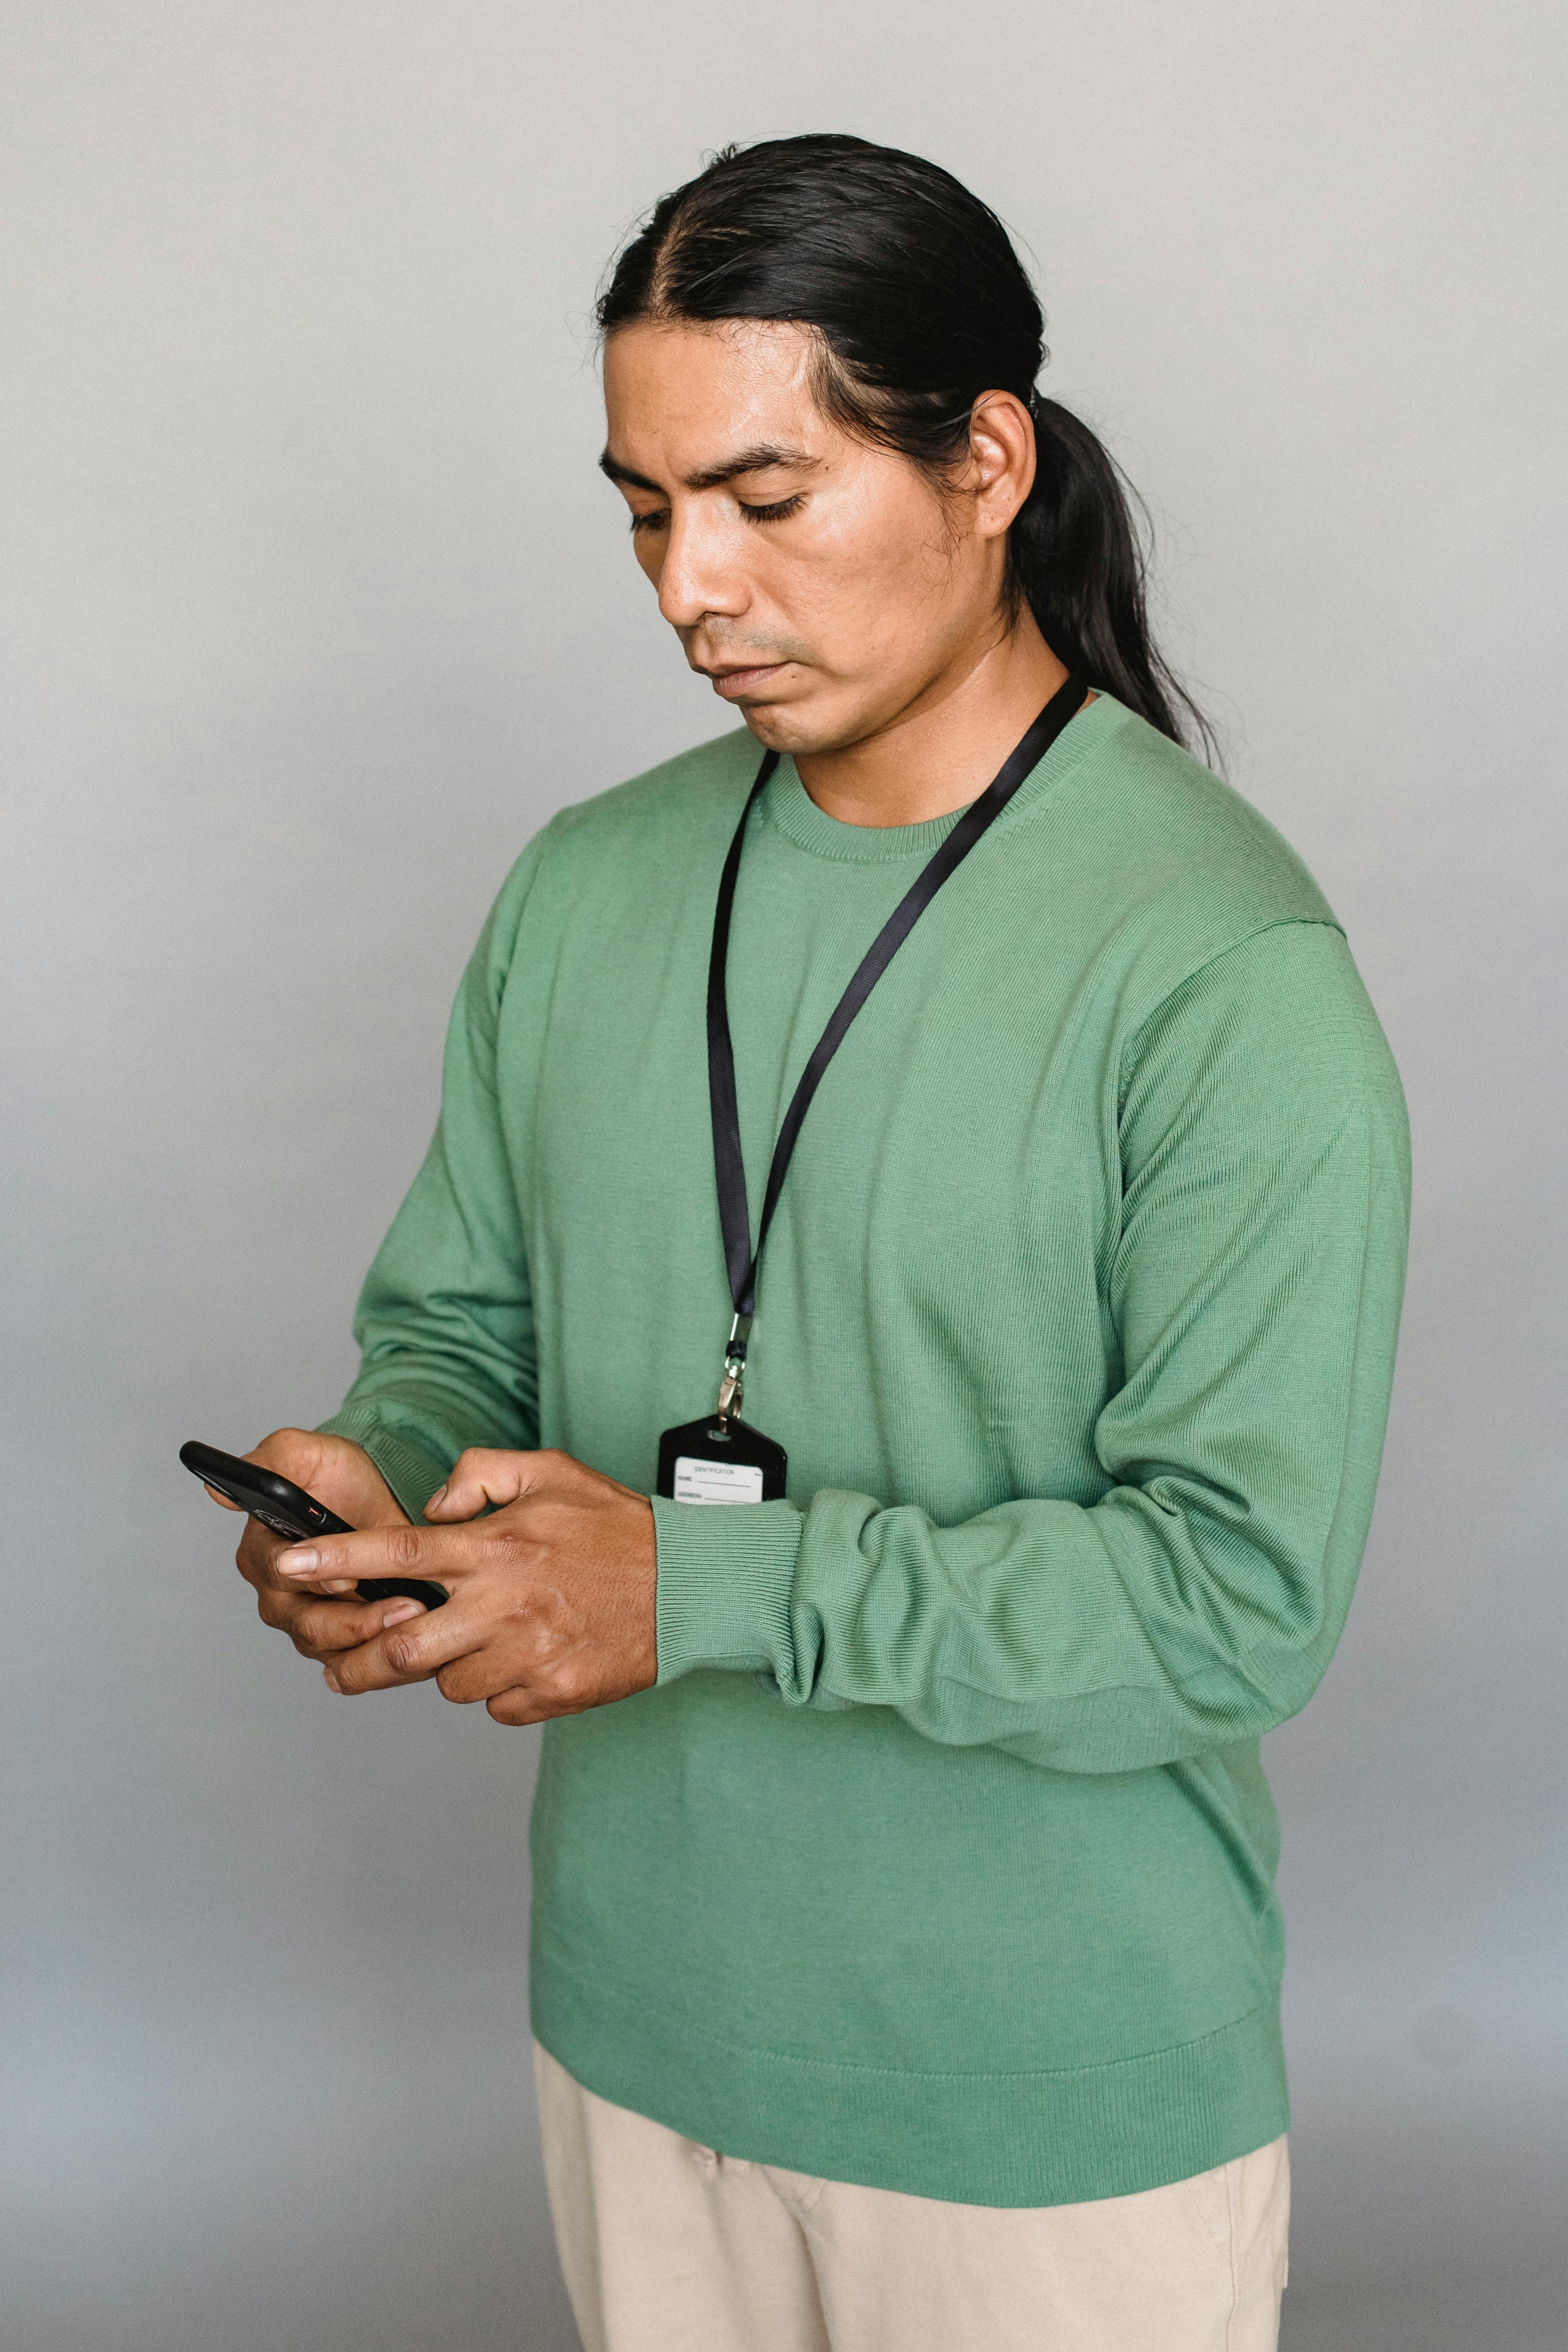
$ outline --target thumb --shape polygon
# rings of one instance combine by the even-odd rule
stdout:
[[[517,1500],[539,1482],[542,1455],[532,1453],[469,1448],[460,1456],[445,1486],[426,1503],[424,1516],[427,1521],[448,1522],[471,1518],[489,1506],[501,1506]]]

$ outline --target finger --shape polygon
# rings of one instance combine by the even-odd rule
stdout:
[[[388,1637],[384,1634],[346,1650],[321,1654],[317,1661],[324,1666],[323,1677],[329,1688],[338,1695],[355,1696],[379,1690],[405,1687],[432,1680],[433,1669],[401,1670],[390,1664],[384,1645]]]
[[[473,1517],[488,1505],[503,1505],[516,1500],[541,1484],[563,1457],[554,1452],[520,1452],[469,1447],[460,1456],[445,1486],[426,1504],[426,1517],[449,1521]]]
[[[509,1727],[521,1727],[547,1718],[547,1712],[533,1693],[525,1687],[518,1686],[499,1693],[486,1702],[487,1712],[497,1723]]]
[[[306,1608],[291,1629],[297,1645],[317,1657],[335,1656],[363,1646],[382,1633],[424,1612],[423,1604],[411,1599],[354,1606],[327,1601]]]
[[[272,1563],[279,1579],[289,1588],[316,1585],[327,1588],[340,1581],[350,1585],[367,1579],[392,1576],[424,1579],[450,1586],[454,1572],[472,1569],[472,1534],[465,1528],[426,1529],[403,1525],[367,1529],[283,1547]]]
[[[455,1705],[465,1706],[486,1702],[518,1685],[519,1663],[514,1642],[501,1645],[492,1639],[439,1666],[434,1676],[442,1696]]]
[[[258,1612],[264,1622],[288,1634],[302,1654],[320,1660],[362,1646],[386,1630],[422,1612],[420,1603],[410,1599],[363,1604],[316,1599],[268,1588],[258,1594]]]
[[[205,1491],[209,1497],[225,1509],[237,1512],[242,1510],[245,1507],[237,1503],[218,1490],[204,1483]]]
[[[332,1660],[335,1686],[346,1696],[430,1678],[441,1665],[482,1648],[494,1628],[476,1616],[462,1617],[455,1601],[435,1612],[423,1612]]]
[[[322,1579],[282,1580],[277,1574],[277,1563],[289,1545],[290,1538],[280,1538],[253,1517],[249,1518],[235,1559],[241,1573],[259,1590],[266,1587],[289,1593],[300,1590],[342,1595],[354,1591],[354,1580],[338,1577]]]

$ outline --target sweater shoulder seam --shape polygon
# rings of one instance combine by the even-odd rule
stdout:
[[[1117,1107],[1119,1118],[1124,1110],[1137,1050],[1149,1029],[1184,987],[1236,953],[1273,930],[1293,928],[1326,929],[1346,938],[1344,927],[1331,913],[1294,912],[1263,917],[1188,966],[1137,1023],[1123,1042],[1119,1062]]]

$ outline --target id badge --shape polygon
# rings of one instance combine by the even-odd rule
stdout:
[[[667,1499],[697,1504],[744,1504],[784,1498],[788,1456],[781,1445],[734,1416],[713,1415],[668,1430],[660,1437],[657,1493]]]

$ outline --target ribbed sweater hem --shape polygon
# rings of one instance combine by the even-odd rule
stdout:
[[[1270,2143],[1288,2128],[1289,2112],[1278,2005],[1272,2000],[1205,2036],[1132,2058],[1071,2068],[990,2074],[921,2072],[829,2061],[743,2047],[704,2029],[669,2000],[655,2007],[575,1959],[535,1944],[531,1991],[532,2027],[539,2041],[584,2088],[720,2152],[819,2177],[955,2202],[1012,2209],[1079,2202],[1139,2192],[1196,2175]]]

